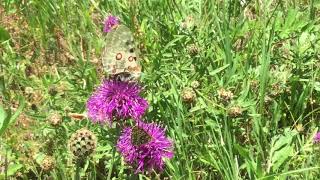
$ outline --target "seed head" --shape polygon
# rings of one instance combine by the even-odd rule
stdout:
[[[187,49],[189,55],[192,56],[196,56],[199,52],[200,51],[199,47],[195,44],[192,44],[188,46]]]
[[[83,159],[90,155],[95,151],[97,142],[96,136],[92,132],[85,128],[84,128],[77,131],[73,134],[72,135],[69,142],[70,149],[74,156],[75,156],[79,159]]]
[[[251,88],[250,86],[250,88],[253,92],[257,92],[259,89],[259,81],[255,80],[252,80],[250,83]]]
[[[15,126],[23,129],[27,129],[31,127],[30,126],[34,125],[35,121],[34,123],[34,120],[27,116],[25,113],[21,113],[18,117],[16,121],[16,122]]]
[[[311,97],[309,99],[309,104],[311,105],[315,105],[317,101],[315,101],[317,100]]]
[[[219,98],[224,104],[229,103],[232,99],[234,95],[230,90],[226,90],[222,88],[223,89],[218,90],[218,94]]]
[[[299,133],[303,133],[304,131],[304,129],[303,124],[298,124],[296,125],[296,129]]]
[[[200,86],[200,85],[199,81],[195,81],[197,80],[191,82],[191,87],[195,89],[199,88]]]
[[[52,96],[54,96],[58,93],[57,88],[57,87],[53,85],[49,87],[48,93]]]
[[[272,101],[273,99],[269,96],[267,94],[264,98],[264,101],[266,105],[270,105],[270,104]]]
[[[188,30],[188,29],[191,30],[196,27],[196,25],[195,20],[193,16],[189,16],[185,18],[180,24],[181,29]]]
[[[228,115],[233,118],[235,118],[241,116],[243,112],[240,106],[235,106],[231,107],[228,111]]]
[[[62,122],[62,117],[58,112],[54,112],[50,114],[48,118],[49,123],[53,126],[57,126],[61,124]]]
[[[45,157],[42,162],[41,167],[43,170],[44,171],[51,171],[55,166],[55,162],[53,157],[51,156],[45,156]]]
[[[184,88],[186,89],[183,89],[181,93],[182,99],[184,102],[190,103],[194,102],[196,98],[196,94],[193,89],[189,88]]]
[[[33,94],[34,91],[32,87],[26,87],[25,90],[25,94],[28,95]]]
[[[15,178],[18,179],[23,179],[23,175],[19,170],[17,173],[16,171]]]

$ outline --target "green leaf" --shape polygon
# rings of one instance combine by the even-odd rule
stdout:
[[[229,64],[223,66],[219,68],[218,68],[213,71],[212,71],[208,73],[212,76],[217,74],[224,70],[231,65]]]
[[[1,129],[3,125],[5,120],[7,117],[8,116],[6,112],[2,106],[0,104],[0,127]]]
[[[275,152],[272,158],[273,167],[272,165],[273,172],[275,172],[289,157],[293,155],[293,146],[290,146],[288,145],[284,147],[278,151]]]
[[[0,43],[1,43],[10,39],[10,35],[9,32],[2,27],[0,25]]]
[[[272,171],[275,172],[279,169],[281,165],[283,165],[288,158],[293,155],[294,149],[292,143],[293,139],[296,134],[297,133],[286,128],[284,135],[280,135],[276,136],[272,139],[272,145],[270,153],[271,163],[270,165],[269,163],[269,167],[272,167]]]
[[[239,153],[245,160],[246,167],[248,171],[248,173],[256,173],[257,171],[256,165],[257,163],[253,160],[255,159],[252,159],[250,155],[250,151],[247,149],[238,144],[235,144],[235,148]]]
[[[298,12],[296,11],[298,10],[293,9],[289,9],[287,16],[285,20],[284,29],[287,30],[291,28],[291,27],[294,23]]]
[[[174,39],[168,43],[166,43],[168,44],[164,47],[162,52],[164,52],[171,47],[175,46],[177,44],[175,43],[179,41],[183,38],[185,38],[185,36],[181,35],[177,35],[175,39]]]
[[[320,91],[320,82],[315,82],[314,85],[314,90],[318,91],[319,93]]]
[[[20,115],[26,104],[24,99],[25,98],[21,97],[19,99],[19,105],[20,105],[16,111],[15,112],[10,119],[10,124],[14,124],[16,121],[18,116]]]
[[[1,92],[3,96],[5,89],[5,82],[4,84],[5,81],[3,76],[0,76],[0,94]]]
[[[9,110],[9,112],[8,114],[2,106],[0,106],[0,137],[4,131],[7,127],[9,123],[11,115],[9,114],[11,114]]]
[[[0,137],[8,127],[10,125],[15,123],[17,118],[20,114],[24,108],[25,106],[25,102],[23,98],[21,96],[19,102],[20,105],[15,113],[11,116],[11,112],[10,108],[7,116],[6,113],[2,106],[0,106],[0,128],[1,126],[0,133]]]
[[[21,164],[9,164],[8,169],[8,176],[10,176],[14,175],[17,171],[23,167],[23,165]]]

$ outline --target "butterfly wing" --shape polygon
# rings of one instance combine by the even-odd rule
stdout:
[[[139,52],[135,45],[133,36],[129,28],[123,25],[120,25],[106,35],[106,45],[103,54],[102,61],[105,71],[111,76],[115,76],[123,74],[130,74],[131,78],[137,80],[141,77],[141,67],[139,63]]]
[[[141,128],[137,126],[134,126],[132,129],[131,143],[136,146],[141,146],[139,145],[145,144],[149,142],[150,142],[151,138],[151,137],[146,131]]]

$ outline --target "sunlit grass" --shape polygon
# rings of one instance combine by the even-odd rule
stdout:
[[[32,178],[50,176],[56,179],[64,179],[74,177],[76,170],[67,145],[70,134],[85,126],[96,134],[98,140],[97,151],[81,170],[80,176],[90,179],[117,177],[121,179],[136,178],[153,179],[156,174],[135,175],[115,150],[112,134],[117,130],[91,123],[89,119],[77,119],[69,113],[86,114],[85,104],[88,98],[104,77],[101,61],[101,55],[104,47],[103,20],[109,13],[118,16],[135,34],[141,48],[143,72],[141,82],[144,87],[144,94],[150,105],[149,111],[144,118],[148,122],[157,122],[166,127],[167,136],[175,142],[174,158],[166,162],[165,172],[157,174],[160,178],[177,179],[317,179],[319,175],[319,147],[313,143],[313,136],[318,130],[320,114],[319,26],[320,4],[314,0],[306,1],[249,1],[243,4],[238,1],[136,1],[65,1],[53,2],[48,0],[40,1],[27,1],[5,0],[0,3],[0,84],[1,100],[0,113],[1,157],[6,157],[8,163],[1,161],[0,168],[8,165],[0,175],[0,179],[6,176]],[[41,164],[46,155],[54,156],[55,165],[51,172],[43,172]],[[63,117],[62,125],[55,127],[47,121],[51,112],[59,112]],[[187,102],[182,92],[186,89],[194,91],[197,97]],[[193,81],[199,81],[199,87],[192,88]],[[196,47],[195,52],[190,52],[190,47]],[[31,134],[32,138],[21,138]]]

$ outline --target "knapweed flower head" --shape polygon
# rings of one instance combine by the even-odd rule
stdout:
[[[104,29],[102,30],[106,33],[110,32],[110,31],[120,23],[118,18],[115,16],[109,15],[106,19],[104,25]]]
[[[320,143],[320,132],[317,132],[315,136],[314,137],[314,143]]]
[[[122,154],[128,164],[136,168],[135,173],[146,171],[150,171],[154,170],[161,171],[164,169],[164,158],[169,158],[169,159],[173,157],[173,143],[165,137],[165,130],[160,127],[154,123],[149,123],[149,124],[138,121],[137,125],[133,127],[128,127],[124,129],[117,143],[117,147],[118,151]]]
[[[90,98],[87,102],[87,113],[89,118],[94,122],[104,123],[107,122],[111,123],[113,119],[123,119],[132,118],[135,120],[140,119],[145,112],[148,107],[148,102],[139,95],[141,91],[141,87],[137,83],[129,82],[125,82],[113,80],[105,80],[102,84]]]

